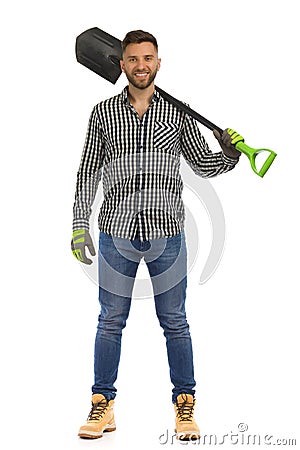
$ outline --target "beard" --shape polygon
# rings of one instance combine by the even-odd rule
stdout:
[[[140,80],[136,79],[134,75],[133,76],[131,75],[126,71],[125,70],[125,74],[129,82],[136,88],[141,89],[145,89],[149,87],[155,79],[158,70],[156,67],[155,71],[149,73],[149,76],[147,81],[143,80]]]

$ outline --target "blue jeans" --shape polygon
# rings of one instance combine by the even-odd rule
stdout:
[[[119,238],[100,232],[99,243],[99,300],[101,307],[95,342],[94,367],[95,380],[92,389],[93,394],[102,393],[109,400],[115,398],[117,390],[114,385],[117,378],[118,368],[120,359],[122,331],[126,324],[130,309],[133,288],[136,274],[140,262],[143,257],[148,268],[153,288],[156,312],[160,325],[163,329],[166,340],[167,353],[170,371],[170,378],[174,387],[172,391],[172,402],[174,403],[178,395],[183,392],[194,395],[195,386],[192,345],[189,327],[186,319],[185,304],[187,280],[187,258],[185,236],[183,231],[172,237],[144,241]]]

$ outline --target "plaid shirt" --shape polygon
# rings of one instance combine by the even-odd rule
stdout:
[[[182,197],[183,183],[180,174],[180,155],[182,155],[195,173],[204,178],[212,177],[228,171],[235,167],[237,160],[229,158],[222,152],[212,153],[194,120],[164,99],[156,90],[149,107],[141,119],[128,100],[128,87],[119,94],[94,106],[89,121],[87,133],[77,178],[75,200],[73,210],[73,229],[89,229],[89,220],[93,202],[102,176],[104,198],[100,210],[98,221],[99,229],[108,234],[124,238],[146,240],[173,236],[183,230],[185,215]]]

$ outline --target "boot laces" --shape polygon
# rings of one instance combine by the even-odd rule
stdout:
[[[101,419],[99,418],[102,418],[106,411],[108,407],[108,403],[105,399],[100,402],[92,404],[92,408],[89,414],[88,419],[90,421],[97,421]]]
[[[193,403],[187,401],[187,399],[180,403],[177,402],[176,404],[177,408],[177,417],[178,417],[180,421],[192,421],[193,419],[194,405],[195,401],[191,402]]]

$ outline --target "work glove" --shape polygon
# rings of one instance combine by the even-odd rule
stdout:
[[[92,264],[93,261],[87,258],[85,251],[86,251],[85,247],[87,247],[91,255],[94,256],[96,254],[92,240],[88,230],[80,229],[73,232],[71,244],[71,248],[74,255],[78,260],[86,264]]]
[[[229,128],[228,128],[223,131],[222,136],[217,130],[213,130],[213,133],[223,151],[226,156],[236,159],[238,159],[241,153],[242,152],[238,151],[235,147],[235,144],[241,141],[245,141],[243,137],[233,130]]]

